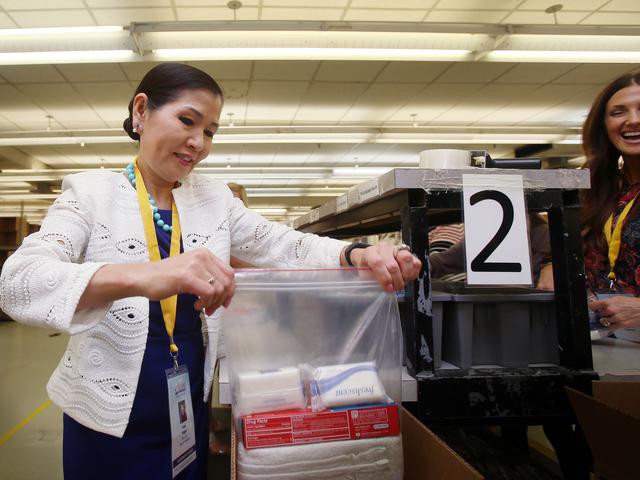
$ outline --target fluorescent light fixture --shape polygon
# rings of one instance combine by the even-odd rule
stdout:
[[[104,63],[131,62],[141,59],[136,53],[130,50],[90,50],[86,51],[42,51],[4,52],[0,53],[0,65],[20,65],[43,64],[61,64],[84,63]]]
[[[158,49],[148,56],[149,60],[163,61],[176,60],[326,60],[383,61],[460,61],[467,59],[471,52],[470,50],[417,49],[395,48],[293,48],[283,47],[273,48],[265,47],[263,48],[195,48],[173,49]]]
[[[388,168],[380,167],[360,167],[358,168],[333,168],[333,175],[337,176],[363,177],[367,178],[376,176],[381,175],[387,172],[393,168],[387,167]]]
[[[636,51],[547,51],[524,50],[496,50],[487,54],[485,58],[487,61],[504,62],[533,62],[562,63],[566,62],[573,63],[636,63],[640,62],[640,52]]]
[[[124,28],[121,26],[81,26],[77,27],[55,27],[33,28],[7,29],[0,29],[0,36],[35,36],[81,34],[107,33],[122,32]]]

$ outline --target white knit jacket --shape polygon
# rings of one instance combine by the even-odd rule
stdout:
[[[64,179],[62,193],[49,210],[40,231],[27,237],[20,248],[5,262],[0,279],[0,307],[15,320],[30,325],[48,327],[71,334],[68,346],[47,387],[50,398],[67,414],[82,424],[97,431],[122,437],[127,426],[133,403],[148,333],[149,299],[142,297],[129,297],[76,313],[77,304],[93,274],[105,263],[132,263],[148,261],[149,256],[135,190],[123,174],[107,171],[96,171],[70,175]],[[345,242],[297,232],[283,225],[270,222],[244,207],[241,201],[234,198],[224,183],[192,173],[173,193],[180,219],[184,251],[204,246],[226,263],[232,255],[259,267],[319,267],[339,265],[339,256]],[[212,316],[203,317],[203,335],[207,350],[204,368],[206,401],[211,386],[222,308]]]

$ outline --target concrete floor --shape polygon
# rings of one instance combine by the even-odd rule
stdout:
[[[46,385],[49,377],[62,355],[67,343],[67,337],[44,329],[27,327],[10,321],[0,321],[0,415],[0,480],[63,480],[62,461],[62,412],[47,400]],[[228,456],[209,458],[209,478],[216,479],[229,478]]]
[[[49,402],[46,392],[46,384],[51,373],[61,357],[67,342],[67,338],[44,329],[30,328],[11,322],[1,321],[0,326],[0,426],[0,479],[5,480],[43,479],[52,480],[62,479],[62,413],[58,408]],[[44,404],[44,408],[25,424],[25,420]],[[22,425],[16,432],[15,427]]]

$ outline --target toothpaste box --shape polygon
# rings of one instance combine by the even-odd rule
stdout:
[[[326,410],[318,412],[314,412],[309,409],[247,415],[242,418],[242,424],[244,444],[246,449],[336,441],[399,435],[398,404],[389,404],[334,410]]]

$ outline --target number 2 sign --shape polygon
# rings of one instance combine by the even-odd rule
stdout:
[[[467,283],[471,285],[531,285],[532,281],[527,223],[522,177],[518,175],[483,175],[463,174],[463,192]]]

